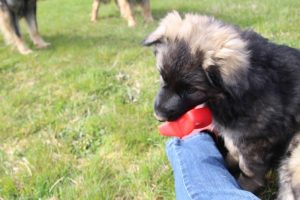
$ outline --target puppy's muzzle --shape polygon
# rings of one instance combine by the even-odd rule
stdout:
[[[156,119],[161,122],[163,122],[167,121],[167,119],[158,115],[154,112],[153,114]]]

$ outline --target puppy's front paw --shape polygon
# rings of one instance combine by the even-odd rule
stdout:
[[[226,164],[229,171],[235,178],[239,178],[238,177],[241,171],[239,167],[239,164],[237,160],[229,153],[228,153],[225,158]]]
[[[248,177],[245,175],[241,173],[238,179],[238,182],[241,187],[246,190],[254,193],[259,191],[259,190],[263,188],[264,184],[264,180],[258,180],[254,177]]]

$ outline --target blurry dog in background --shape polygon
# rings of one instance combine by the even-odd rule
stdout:
[[[251,30],[242,30],[235,26],[220,21],[212,17],[187,13],[183,19],[176,11],[167,15],[161,22],[157,29],[144,40],[144,46],[154,46],[154,53],[156,57],[156,65],[160,73],[161,86],[156,96],[154,108],[156,116],[160,121],[170,121],[175,120],[190,109],[204,102],[213,112],[214,125],[224,139],[225,145],[229,152],[226,158],[228,166],[232,168],[239,168],[238,181],[242,188],[256,193],[265,186],[265,175],[270,169],[279,167],[279,190],[278,199],[283,200],[295,200],[300,199],[300,51],[284,45],[275,44]]]
[[[150,22],[154,20],[153,19],[151,12],[150,4],[149,0],[135,0],[137,1],[129,0],[116,0],[116,2],[120,10],[121,16],[127,20],[129,28],[130,27],[132,27],[136,25],[136,21],[134,17],[133,12],[132,5],[136,3],[138,3],[141,5],[144,18],[144,19],[146,22]],[[100,2],[104,2],[108,0],[95,0],[93,1],[91,17],[91,21],[95,22],[97,19]]]
[[[46,42],[45,42],[40,35],[38,31],[37,18],[36,13],[37,7],[37,0],[0,0],[0,29],[4,36],[4,38],[7,44],[10,44],[17,48],[18,51],[22,54],[28,54],[32,52],[27,46],[22,38],[19,26],[19,19],[24,17],[27,23],[30,36],[34,44],[38,48],[44,48],[50,45]]]

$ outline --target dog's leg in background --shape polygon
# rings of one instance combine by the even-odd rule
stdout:
[[[143,0],[141,4],[142,9],[143,13],[144,19],[146,22],[151,22],[153,21],[152,12],[151,14],[150,0]]]
[[[117,0],[118,4],[120,8],[120,10],[122,17],[126,19],[128,23],[129,28],[130,27],[134,27],[136,24],[136,22],[133,16],[131,6],[127,0]]]
[[[27,2],[27,10],[25,14],[25,18],[27,23],[30,36],[34,44],[37,48],[45,48],[49,46],[50,44],[44,41],[40,35],[38,31],[37,19],[36,14],[36,0],[31,0]]]
[[[294,137],[290,143],[289,147],[279,169],[279,187],[278,196],[277,200],[296,200],[300,199],[300,133],[297,133]]]
[[[4,1],[0,0],[0,29],[3,33],[5,40],[7,44],[11,44],[17,48],[20,53],[25,55],[30,53],[32,52],[26,45],[22,39],[21,36],[18,26],[18,21],[17,17],[10,13],[9,9]]]
[[[96,22],[97,20],[99,7],[100,5],[100,0],[94,0],[92,5],[91,20],[92,22]]]

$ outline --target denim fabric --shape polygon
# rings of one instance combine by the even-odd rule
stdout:
[[[166,146],[168,158],[172,166],[175,179],[175,184],[176,200],[205,200],[207,199],[212,200],[256,200],[260,199],[253,194],[247,191],[241,189],[236,181],[228,171],[225,166],[222,156],[216,147],[214,141],[208,134],[199,133],[182,139],[174,138],[168,141]]]

